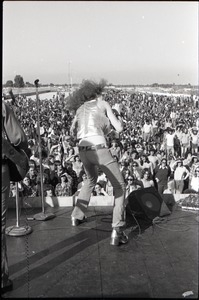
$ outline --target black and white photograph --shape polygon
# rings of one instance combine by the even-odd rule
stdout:
[[[198,299],[199,205],[199,85],[198,69],[199,6],[198,1],[10,1],[2,1],[2,103],[1,216],[1,297],[7,299],[11,298],[88,299]]]

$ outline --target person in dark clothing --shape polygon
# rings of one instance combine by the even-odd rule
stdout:
[[[72,162],[65,162],[65,164],[63,165],[65,165],[64,169],[68,175],[70,175],[72,178],[72,195],[74,195],[76,193],[78,184],[78,178],[76,173],[73,169],[73,167]]]
[[[11,145],[16,146],[21,149],[23,149],[25,153],[28,153],[28,142],[25,134],[12,109],[2,100],[2,165],[1,198],[1,207],[2,221],[1,226],[2,230],[1,237],[1,292],[2,294],[13,289],[13,284],[9,277],[7,253],[6,237],[5,233],[6,225],[6,218],[8,203],[10,184],[11,172],[13,173],[13,169],[11,170],[9,168],[9,161],[10,157],[14,156],[14,150],[10,149]]]
[[[161,161],[161,163],[155,168],[154,173],[155,183],[156,181],[158,192],[161,194],[163,194],[164,190],[168,188],[167,187],[168,180],[171,174],[171,168],[167,165],[167,161],[164,157]]]

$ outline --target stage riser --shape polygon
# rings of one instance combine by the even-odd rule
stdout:
[[[73,207],[75,204],[77,197],[45,197],[45,206],[48,207]],[[114,202],[114,197],[110,196],[93,196],[90,201],[89,206],[113,206]],[[24,198],[24,201],[20,198],[21,207],[41,207],[41,197],[27,197],[29,198]],[[174,194],[173,197],[175,202],[177,202],[181,199],[183,199],[190,195],[186,194]],[[13,198],[9,198],[8,207],[9,208],[15,208],[16,206],[16,201],[15,197],[11,197]],[[166,194],[162,195],[163,199],[164,200],[166,199],[169,194]],[[28,203],[26,204],[24,206],[24,203]]]

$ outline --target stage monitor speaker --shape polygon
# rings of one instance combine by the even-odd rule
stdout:
[[[156,217],[161,217],[165,215],[169,215],[171,212],[165,203],[161,196],[155,188],[151,187],[147,188],[146,188],[134,191],[129,195],[127,199],[128,201],[127,209],[130,210],[131,213],[139,215],[146,215],[148,219],[152,220]]]

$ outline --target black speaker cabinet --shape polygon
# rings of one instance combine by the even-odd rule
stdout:
[[[129,195],[127,199],[128,201],[127,209],[129,210],[130,208],[130,212],[136,215],[142,214],[146,215],[148,219],[152,220],[156,217],[161,217],[165,215],[169,215],[171,213],[161,196],[155,188],[151,187],[147,188],[146,188],[134,191]]]

